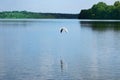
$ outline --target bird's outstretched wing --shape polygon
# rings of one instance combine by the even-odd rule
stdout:
[[[68,29],[64,27],[63,27],[61,28],[60,29],[60,33],[64,32],[68,32]]]

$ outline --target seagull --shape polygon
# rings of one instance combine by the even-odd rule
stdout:
[[[65,27],[61,27],[60,29],[60,33],[64,32],[68,32],[68,29]]]

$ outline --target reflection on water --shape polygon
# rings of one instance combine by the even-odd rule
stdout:
[[[120,29],[120,22],[115,22],[109,21],[111,22],[99,21],[80,21],[80,25],[84,27],[90,27],[94,30],[103,31],[112,29],[111,30],[119,31]]]
[[[63,65],[64,67],[63,62],[62,60],[61,60],[60,59],[61,71],[63,71]]]
[[[92,21],[88,22],[88,21],[70,20],[52,20],[47,20],[4,20],[0,20],[0,80],[119,80],[120,78],[120,53],[120,40],[119,23],[117,22],[96,22]],[[61,27],[65,27],[70,31],[67,33],[62,33],[61,35],[60,31],[59,31]]]

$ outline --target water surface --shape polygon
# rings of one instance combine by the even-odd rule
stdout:
[[[118,21],[99,21],[95,20],[95,21],[88,20],[82,21],[84,20],[67,20],[61,19],[57,20],[53,19],[49,19],[33,20],[35,19],[29,20],[9,20],[5,19],[7,20],[0,20],[0,80],[119,80],[120,78],[120,45],[120,22]],[[59,31],[61,27],[65,27],[67,28],[69,32],[67,33],[62,33],[61,35],[60,31]],[[63,64],[61,66],[60,60],[62,60]]]

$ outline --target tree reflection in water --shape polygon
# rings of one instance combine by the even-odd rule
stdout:
[[[93,29],[91,30],[104,31],[109,30],[120,31],[120,22],[118,21],[80,21],[81,28],[82,27],[89,27]]]

